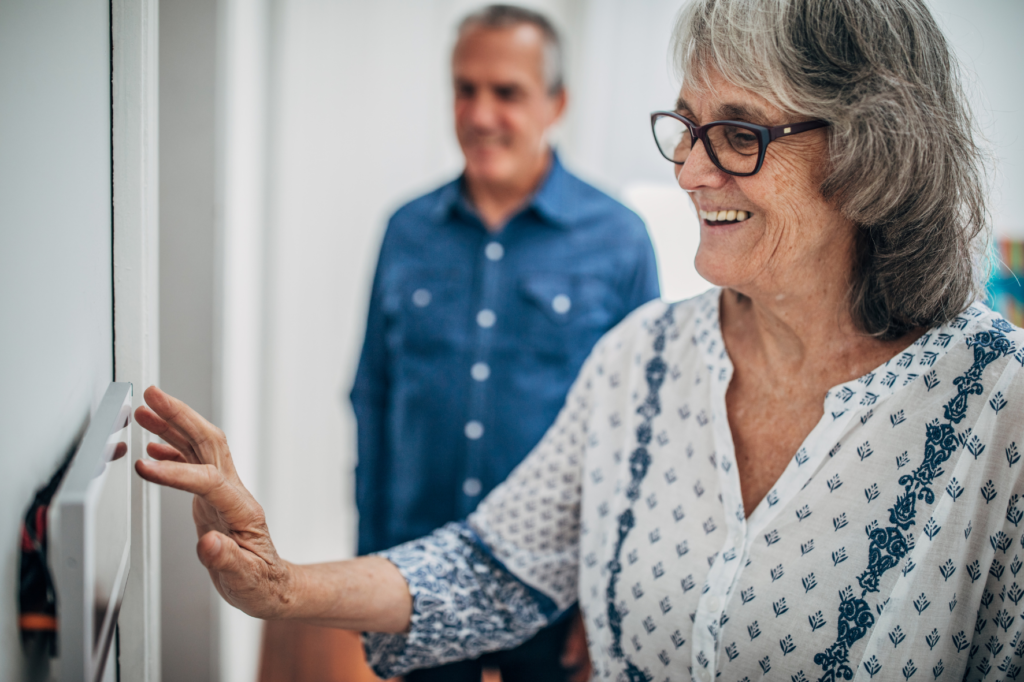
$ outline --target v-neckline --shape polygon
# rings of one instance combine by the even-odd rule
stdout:
[[[768,492],[748,514],[742,501],[742,489],[737,466],[718,466],[723,503],[729,523],[738,523],[742,535],[756,535],[777,517],[788,501],[806,486],[827,457],[833,456],[835,452],[822,446],[825,440],[839,440],[861,408],[871,409],[898,392],[916,378],[917,374],[906,374],[901,382],[896,379],[902,374],[891,370],[909,368],[915,349],[923,349],[934,339],[938,340],[939,351],[929,351],[931,364],[939,360],[965,333],[967,318],[960,316],[953,322],[931,328],[908,346],[865,374],[834,386],[827,391],[823,404],[822,416],[804,439]],[[721,329],[721,298],[726,291],[719,286],[709,291],[702,311],[705,328],[693,339],[696,344],[703,347],[711,377],[711,403],[715,453],[725,462],[736,463],[735,445],[728,419],[726,395],[734,370]],[[963,313],[969,317],[977,311],[973,306]]]

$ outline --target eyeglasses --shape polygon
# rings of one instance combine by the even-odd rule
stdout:
[[[828,122],[820,120],[770,127],[737,121],[715,121],[701,126],[674,112],[659,111],[651,114],[652,132],[662,157],[678,165],[684,164],[697,140],[701,140],[710,159],[718,168],[728,174],[738,176],[750,176],[756,174],[761,168],[768,144],[776,139],[827,126]]]

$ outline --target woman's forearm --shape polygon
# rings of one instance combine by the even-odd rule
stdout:
[[[280,614],[281,618],[299,620],[315,625],[360,631],[396,633],[408,629],[412,612],[412,600],[407,583],[397,568],[387,559],[377,556],[368,556],[346,561],[306,565],[293,565],[289,597]]]

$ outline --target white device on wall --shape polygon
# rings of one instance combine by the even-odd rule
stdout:
[[[57,659],[51,669],[59,682],[99,682],[111,656],[111,647],[130,566],[130,461],[130,427],[133,390],[131,383],[111,383],[95,412],[63,479],[48,509],[48,555],[50,572],[56,590],[57,632]]]

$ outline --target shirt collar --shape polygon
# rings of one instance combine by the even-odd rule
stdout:
[[[569,173],[564,169],[556,152],[552,149],[552,163],[543,182],[527,204],[520,212],[532,210],[545,222],[553,226],[568,229],[572,227],[573,217],[566,190],[566,181]],[[476,216],[475,211],[466,198],[462,190],[464,179],[463,175],[441,188],[438,193],[432,216],[437,222],[443,222],[455,211],[468,215]]]

